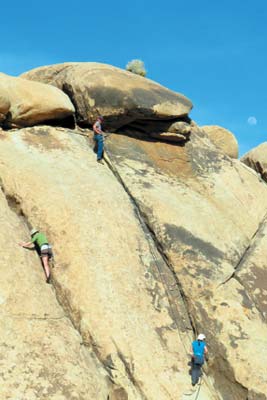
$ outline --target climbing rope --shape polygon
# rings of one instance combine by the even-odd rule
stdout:
[[[165,278],[165,274],[161,272],[155,252],[154,247],[151,243],[151,236],[148,232],[148,229],[141,216],[140,210],[128,188],[127,188],[120,175],[116,168],[111,161],[109,155],[109,151],[105,150],[106,155],[104,158],[107,163],[122,185],[125,189],[133,203],[137,211],[137,215],[140,223],[143,228],[151,254],[158,271],[159,277],[168,297],[168,301],[170,305],[170,309],[172,316],[172,318],[176,326],[178,334],[179,334],[180,340],[184,348],[186,354],[188,354],[189,347],[186,349],[181,335],[179,326],[177,322],[173,308],[172,296],[171,296],[169,288]],[[186,334],[191,346],[192,339],[187,332],[187,328],[184,323],[182,317],[181,320],[182,326]],[[168,265],[165,259],[166,266]]]
[[[161,272],[160,268],[158,264],[157,257],[155,253],[154,248],[151,243],[151,236],[147,231],[148,229],[145,224],[141,216],[140,210],[128,188],[127,188],[120,175],[118,171],[110,159],[109,153],[105,148],[105,154],[104,159],[110,168],[117,177],[122,185],[125,189],[136,208],[139,221],[144,230],[152,257],[157,268],[160,279],[162,284],[165,289],[168,299],[173,320],[176,326],[182,344],[184,348],[186,354],[188,354],[188,349],[186,349],[181,336],[179,326],[177,322],[173,308],[172,296],[170,294],[170,290],[165,278],[165,274]],[[181,322],[190,344],[191,345],[192,338],[189,335],[186,327],[182,318],[181,317]],[[79,132],[75,131],[75,134],[83,136],[89,138],[88,133]],[[110,134],[106,134],[107,138]],[[168,265],[165,259],[166,266]]]
[[[109,166],[110,166],[112,171],[116,174],[120,181],[123,186],[126,190],[130,198],[135,205],[139,221],[143,229],[146,236],[150,252],[153,258],[158,271],[159,276],[162,284],[165,289],[168,299],[173,320],[176,326],[182,344],[184,348],[186,354],[188,354],[188,350],[185,346],[183,342],[183,338],[181,336],[179,326],[176,320],[175,313],[173,310],[172,297],[169,292],[168,285],[165,278],[165,274],[161,272],[157,259],[154,248],[151,243],[151,237],[147,231],[147,227],[146,227],[141,215],[139,208],[133,198],[129,190],[125,185],[117,169],[113,164],[109,156],[109,152],[105,149],[106,156],[104,156],[104,159]],[[181,319],[182,324],[185,332],[189,341],[190,345],[192,340],[189,336],[188,331],[187,333],[187,328],[184,323],[182,317]],[[88,138],[89,137],[88,133],[73,131],[77,135],[84,136]],[[105,137],[109,137],[109,134],[106,134]],[[167,265],[166,261],[165,262]]]
[[[196,395],[195,395],[193,400],[197,400],[199,396],[201,387],[202,385],[202,377],[200,377],[200,381],[199,381],[197,390],[196,391]],[[191,393],[193,392],[186,394],[185,392],[184,396],[190,396],[192,399],[192,397],[194,393],[195,392]]]
[[[199,396],[200,391],[202,383],[202,378],[201,376],[198,388],[195,399],[193,400],[197,400]]]
[[[142,218],[139,208],[130,191],[123,181],[118,171],[112,162],[109,156],[109,153],[106,149],[104,158],[111,170],[117,178],[126,191],[135,207],[139,221],[144,231],[151,255],[157,268],[159,277],[162,284],[165,289],[168,300],[170,306],[170,310],[172,317],[177,329],[178,334],[186,355],[188,354],[189,348],[185,348],[184,339],[181,334],[179,326],[174,313],[173,306],[172,296],[170,293],[169,286],[165,278],[165,273],[162,273],[160,268],[154,246],[151,242],[153,240],[150,233],[148,228]],[[191,347],[192,339],[189,334],[182,318],[181,319],[181,323],[189,342],[189,346]],[[194,400],[197,400],[199,396],[202,383],[202,378],[201,376],[198,389]],[[162,256],[168,268],[168,262],[164,259],[167,257],[163,254]],[[177,308],[176,306],[177,311],[179,311]],[[193,331],[193,325],[192,328]]]
[[[197,400],[199,395],[202,383],[202,378],[201,376],[199,383],[196,395],[197,396],[193,399],[196,400]]]
[[[177,320],[175,316],[175,312],[173,308],[173,297],[170,293],[169,286],[165,278],[165,272],[162,273],[158,262],[158,258],[154,246],[151,242],[153,240],[150,233],[148,228],[142,218],[140,210],[133,197],[129,190],[123,181],[117,169],[113,164],[109,156],[109,152],[105,149],[104,158],[105,161],[126,191],[128,193],[129,197],[134,205],[137,212],[137,216],[145,234],[149,249],[157,269],[159,278],[164,288],[169,302],[171,315],[177,329],[178,334],[186,355],[188,354],[189,347],[186,348],[184,342],[184,337],[181,335],[179,326]],[[180,321],[189,343],[189,346],[191,345],[192,339],[189,335],[188,330],[184,322],[182,317]],[[201,378],[200,382],[195,399],[193,400],[197,400],[199,395],[202,381]],[[89,137],[87,133],[75,132],[77,134],[82,136]],[[168,267],[168,263],[165,258],[167,257],[163,254],[162,256],[167,267]],[[179,311],[176,305],[176,309],[179,313]],[[184,302],[182,295],[181,297],[183,302]],[[177,282],[174,283],[178,286]],[[107,138],[110,135],[106,135]],[[193,327],[192,325],[192,330],[194,330]]]

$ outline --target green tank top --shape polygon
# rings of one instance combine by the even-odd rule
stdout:
[[[43,244],[48,244],[48,242],[46,236],[42,233],[38,232],[32,237],[31,242],[38,245],[38,246],[40,249]]]

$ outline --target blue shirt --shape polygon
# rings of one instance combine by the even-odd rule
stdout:
[[[193,353],[196,358],[197,358],[202,362],[204,362],[204,358],[206,343],[203,341],[197,340],[192,343]]]

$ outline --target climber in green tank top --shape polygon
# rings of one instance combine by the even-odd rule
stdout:
[[[45,235],[37,230],[38,229],[32,229],[31,232],[31,240],[28,242],[22,242],[18,244],[21,246],[27,248],[32,248],[33,244],[35,246],[38,253],[41,257],[44,270],[46,277],[46,282],[49,283],[50,281],[50,274],[49,259],[53,257],[52,248],[47,239]]]
[[[39,232],[37,232],[32,236],[31,243],[35,244],[36,243],[39,247],[40,249],[43,244],[47,244],[48,242],[46,237],[43,233]]]

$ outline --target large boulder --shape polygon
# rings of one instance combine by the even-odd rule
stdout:
[[[25,79],[9,76],[0,72],[0,120],[2,120],[6,126],[17,127],[34,125],[45,121],[63,119],[73,115],[75,110],[73,105],[68,97],[65,93],[51,85],[35,82],[31,82]]]
[[[150,80],[124,70],[109,65],[97,63],[91,63],[67,63],[42,67],[30,71],[23,74],[22,78],[51,84],[56,86],[68,94],[76,108],[77,120],[78,124],[92,125],[99,114],[105,116],[105,128],[115,130],[136,121],[141,121],[144,128],[147,120],[170,120],[185,116],[189,113],[192,107],[192,103],[184,96],[174,92]]]
[[[246,153],[241,159],[241,161],[248,166],[256,171],[257,173],[261,175],[262,179],[264,179],[267,183],[267,142],[265,142]]]
[[[207,126],[202,126],[201,129],[207,134],[210,139],[216,146],[217,147],[227,155],[230,157],[235,159],[238,158],[238,143],[234,135],[228,130],[220,126],[206,125]]]

